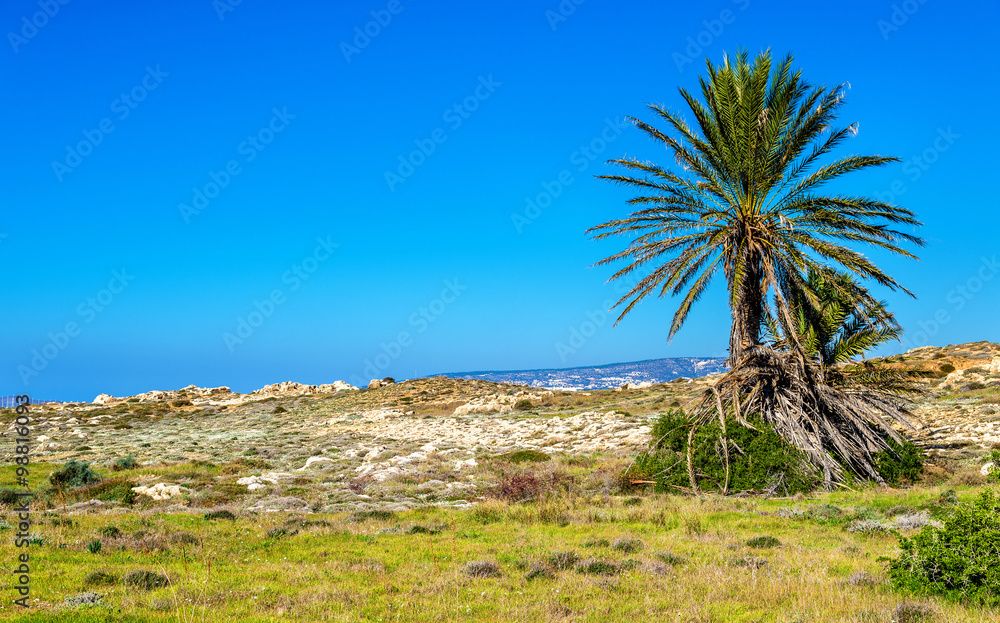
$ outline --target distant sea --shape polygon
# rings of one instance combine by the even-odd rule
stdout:
[[[725,372],[725,358],[665,358],[597,366],[560,369],[497,371],[454,372],[435,375],[458,379],[480,379],[499,383],[506,382],[552,389],[575,390],[615,389],[627,383],[637,384],[642,382],[661,383],[684,377],[690,378]]]

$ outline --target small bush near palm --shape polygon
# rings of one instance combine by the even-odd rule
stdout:
[[[80,487],[100,482],[101,478],[97,473],[90,468],[90,463],[88,462],[72,459],[60,468],[52,472],[49,477],[49,481],[53,487],[63,490]]]
[[[950,515],[944,519],[942,528],[927,527],[911,538],[899,537],[900,557],[889,560],[889,575],[895,588],[914,592],[939,594],[958,600],[966,600],[989,606],[1000,606],[1000,567],[997,563],[998,544],[1000,540],[1000,499],[992,491],[984,491],[975,502],[958,504]]]
[[[170,585],[169,579],[165,576],[145,569],[137,569],[126,574],[122,579],[122,583],[127,586],[136,588],[145,591],[149,591]]]
[[[751,548],[762,549],[777,547],[781,544],[777,538],[765,535],[753,538],[746,541],[746,545]]]
[[[728,426],[725,437],[729,446],[729,491],[762,491],[772,488],[789,493],[810,491],[817,485],[818,479],[809,465],[804,454],[785,441],[758,418],[752,417],[748,420],[755,426],[755,430],[733,423]],[[659,417],[651,431],[652,443],[649,450],[637,458],[625,476],[629,479],[653,480],[656,492],[675,492],[680,488],[690,487],[687,459],[688,434],[691,424],[683,411],[671,409]],[[721,491],[726,481],[726,468],[722,443],[722,429],[717,420],[698,428],[692,442],[693,448],[692,466],[700,487],[707,490]]]
[[[901,444],[890,438],[885,438],[890,450],[879,451],[875,456],[875,464],[878,471],[887,484],[895,486],[904,483],[913,483],[917,481],[924,468],[925,455],[922,450],[911,442],[906,440]]]

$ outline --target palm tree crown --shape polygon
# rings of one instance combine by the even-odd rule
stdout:
[[[911,211],[862,196],[821,193],[823,185],[852,172],[898,161],[886,156],[848,156],[823,165],[824,157],[856,131],[856,126],[837,128],[832,125],[843,104],[843,87],[827,90],[806,83],[788,55],[773,67],[769,50],[750,63],[745,51],[717,66],[707,61],[707,79],[700,78],[702,101],[683,89],[679,90],[697,124],[693,127],[658,104],[648,107],[668,127],[665,131],[632,117],[634,124],[672,153],[679,167],[672,168],[627,157],[610,161],[627,170],[623,174],[598,176],[637,190],[638,194],[628,202],[639,209],[623,219],[612,220],[587,231],[599,239],[619,235],[634,236],[625,250],[600,261],[599,265],[628,261],[611,279],[618,279],[644,268],[650,270],[615,306],[626,304],[618,321],[650,293],[684,295],[670,327],[671,338],[681,326],[691,309],[720,268],[725,277],[733,320],[730,336],[730,363],[736,362],[744,352],[760,344],[762,321],[773,312],[791,324],[789,299],[799,293],[815,304],[804,277],[809,271],[829,276],[834,269],[910,293],[888,274],[846,244],[862,243],[914,258],[901,243],[924,244],[921,239],[893,227],[920,225]],[[856,303],[868,305],[872,299],[864,295]]]

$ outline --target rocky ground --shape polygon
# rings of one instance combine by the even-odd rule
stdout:
[[[307,508],[330,511],[389,506],[403,508],[429,503],[463,506],[473,500],[487,466],[511,452],[531,450],[565,463],[626,461],[648,443],[650,421],[666,409],[690,404],[716,378],[684,379],[648,387],[582,392],[560,392],[522,386],[436,377],[399,383],[373,382],[370,388],[355,389],[341,382],[316,387],[282,382],[243,396],[222,388],[161,391],[125,398],[99,395],[94,403],[32,407],[33,460],[59,464],[75,458],[106,468],[131,455],[141,468],[124,472],[147,505],[172,508],[229,506],[260,511]],[[1000,444],[1000,345],[982,342],[949,347],[925,347],[886,359],[893,364],[928,371],[927,392],[914,406],[915,440],[934,457],[980,461],[984,450]],[[2,437],[14,437],[13,411],[4,410]],[[4,462],[13,461],[13,443],[3,443]],[[170,471],[170,464],[201,466],[205,469]]]

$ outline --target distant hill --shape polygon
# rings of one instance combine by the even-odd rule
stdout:
[[[482,371],[455,373],[445,373],[437,375],[457,379],[480,379],[495,382],[508,382],[539,387],[575,390],[610,389],[621,387],[624,383],[662,383],[681,377],[698,377],[725,371],[725,358],[666,358],[634,362],[564,369],[550,369],[507,371]]]

